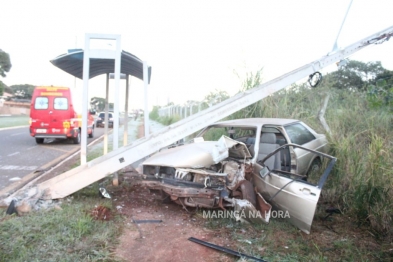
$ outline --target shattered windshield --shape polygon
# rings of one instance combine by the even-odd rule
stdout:
[[[223,136],[227,136],[231,138],[232,139],[242,142],[246,144],[251,144],[248,142],[255,142],[255,140],[256,128],[248,127],[217,127],[213,126],[203,132],[202,135],[205,141],[217,141]]]

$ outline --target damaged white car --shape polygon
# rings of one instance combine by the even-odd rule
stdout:
[[[143,162],[143,178],[140,184],[152,190],[159,190],[173,201],[185,207],[218,208],[225,210],[234,210],[238,218],[254,222],[264,221],[268,223],[271,216],[272,207],[285,212],[286,216],[290,221],[304,232],[309,233],[322,187],[334,165],[336,158],[330,156],[325,153],[327,149],[327,141],[325,136],[317,133],[301,121],[290,119],[260,118],[234,120],[216,123],[207,127],[190,143],[175,146],[160,151]],[[323,175],[316,178],[316,171]]]

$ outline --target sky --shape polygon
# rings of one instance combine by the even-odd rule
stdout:
[[[49,61],[73,48],[83,48],[86,33],[121,35],[122,49],[135,55],[152,66],[152,76],[149,88],[149,104],[162,106],[170,102],[182,104],[189,100],[200,101],[211,92],[222,90],[232,95],[238,92],[246,73],[263,68],[263,78],[265,82],[320,58],[331,51],[351,0],[285,0],[232,1],[210,0],[189,1],[159,0],[135,1],[101,0],[85,1],[22,0],[16,1],[0,0],[2,25],[0,29],[0,48],[10,55],[12,67],[6,78],[0,79],[8,86],[18,84],[65,86],[72,88],[74,96],[74,104],[81,104],[82,81],[55,67]],[[338,46],[342,48],[369,35],[393,26],[392,0],[354,0],[338,40]],[[363,62],[380,61],[386,69],[393,70],[393,39],[381,45],[367,47],[349,58]],[[133,77],[130,82],[130,108],[143,108],[143,82]],[[105,76],[99,76],[89,80],[89,96],[105,97]],[[110,48],[109,41],[93,42],[91,47]],[[125,95],[125,81],[122,79],[120,92]],[[110,80],[110,89],[114,89],[114,80]],[[337,68],[329,67],[326,72]],[[109,99],[113,101],[112,91]]]

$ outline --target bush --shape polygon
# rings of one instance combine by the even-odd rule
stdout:
[[[159,108],[158,106],[154,106],[152,110],[149,114],[149,118],[153,120],[158,121],[159,117],[159,111],[158,113]]]

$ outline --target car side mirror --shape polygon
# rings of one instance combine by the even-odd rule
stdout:
[[[263,178],[264,178],[271,173],[270,172],[270,171],[268,167],[266,166],[264,166],[259,172],[260,176]]]

